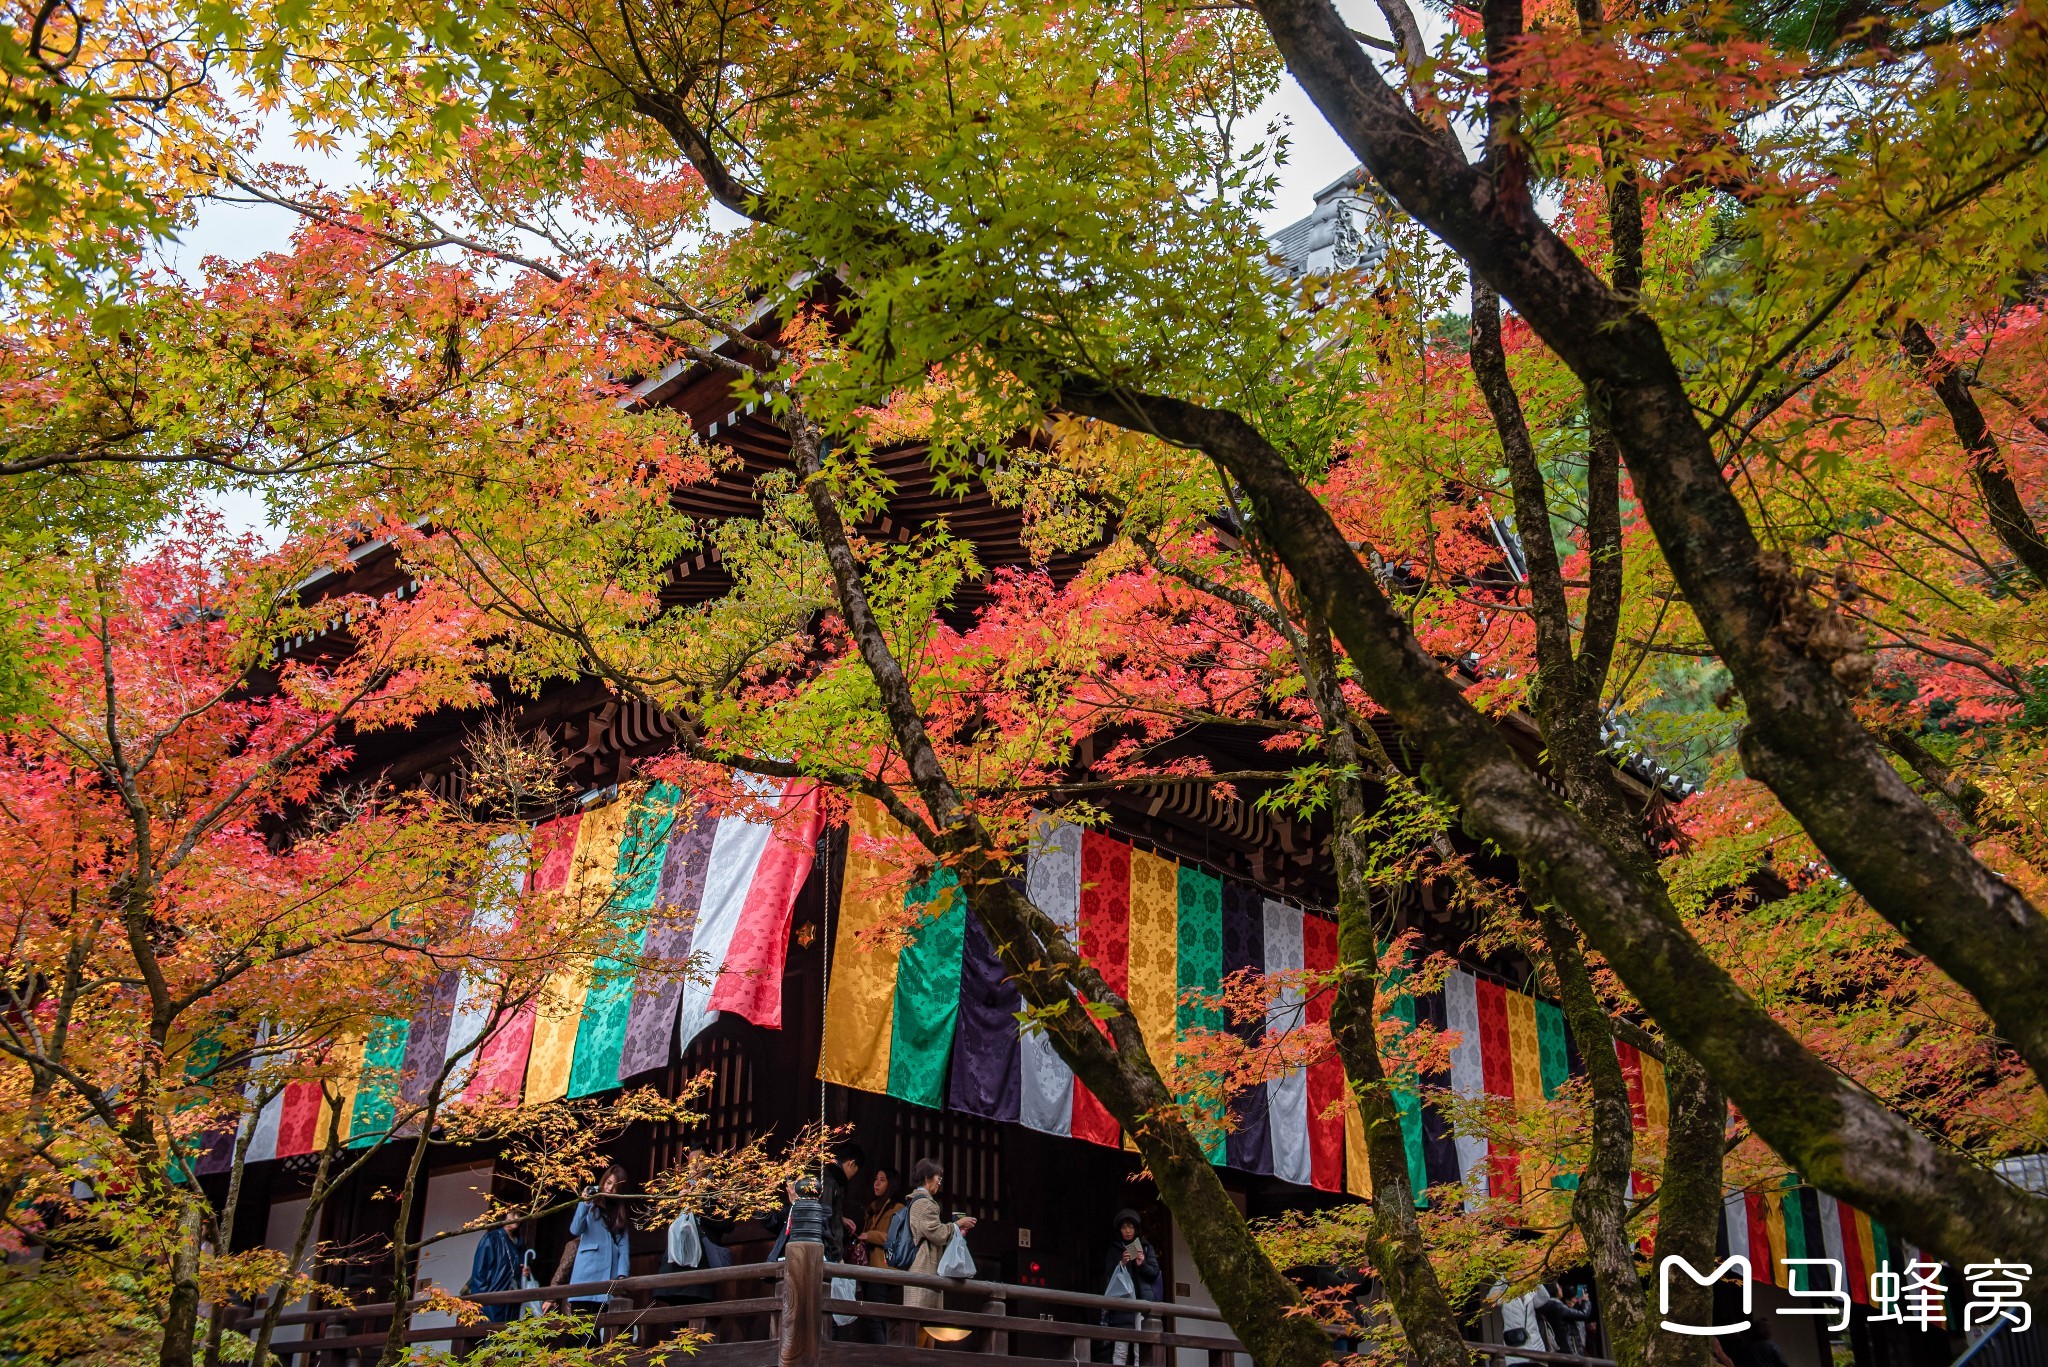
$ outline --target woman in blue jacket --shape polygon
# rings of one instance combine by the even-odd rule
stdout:
[[[570,1235],[577,1241],[569,1281],[574,1284],[610,1282],[628,1275],[631,1215],[626,1193],[627,1175],[624,1167],[616,1163],[607,1168],[596,1187],[585,1187],[571,1222]],[[609,1292],[600,1291],[568,1297],[567,1306],[571,1313],[594,1317],[604,1311],[610,1299]],[[586,1344],[595,1345],[603,1339],[594,1325],[583,1338]]]

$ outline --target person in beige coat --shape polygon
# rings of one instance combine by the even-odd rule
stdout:
[[[913,1184],[909,1192],[907,1225],[916,1247],[916,1256],[909,1271],[926,1276],[935,1275],[943,1250],[955,1237],[972,1229],[977,1222],[969,1216],[954,1222],[944,1221],[937,1198],[943,1179],[943,1169],[934,1159],[919,1160],[913,1171]],[[937,1309],[943,1307],[943,1291],[907,1286],[904,1290],[904,1305]]]

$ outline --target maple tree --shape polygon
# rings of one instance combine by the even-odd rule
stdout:
[[[390,723],[472,693],[446,676],[446,634],[420,630],[421,605],[362,602],[329,606],[355,613],[356,652],[335,668],[266,658],[278,636],[327,620],[279,598],[294,571],[328,556],[266,564],[199,527],[167,541],[146,561],[87,565],[59,601],[16,605],[40,612],[36,707],[12,719],[6,739],[10,998],[1,1049],[16,1099],[7,1180],[11,1200],[73,1217],[13,1229],[48,1250],[78,1249],[102,1221],[131,1235],[144,1268],[168,1289],[170,1322],[191,1333],[205,1206],[171,1174],[196,1162],[189,1111],[217,1090],[266,1014],[280,1039],[318,1041],[347,1009],[323,993],[291,990],[309,973],[365,1000],[376,1000],[376,964],[412,934],[445,936],[450,872],[461,868],[462,834],[434,809],[401,797],[341,796],[306,838],[279,853],[265,827],[316,797],[323,779],[347,758],[336,725]],[[270,676],[271,687],[252,692],[244,682],[252,668]],[[68,1194],[74,1182],[99,1195],[82,1209]]]

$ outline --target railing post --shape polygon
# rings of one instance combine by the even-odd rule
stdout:
[[[779,1367],[818,1367],[822,1332],[823,1247],[820,1243],[792,1239],[785,1246],[779,1294],[780,1308],[780,1342]]]
[[[1007,1355],[1009,1351],[1009,1333],[1005,1330],[989,1330],[985,1352],[992,1355]],[[1007,1299],[999,1293],[989,1297],[983,1307],[984,1312],[992,1315],[1007,1316]]]

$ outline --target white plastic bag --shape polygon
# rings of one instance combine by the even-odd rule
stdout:
[[[976,1265],[966,1245],[965,1238],[956,1225],[954,1236],[945,1246],[936,1270],[938,1276],[952,1278],[971,1278],[977,1273]]]
[[[1108,1297],[1136,1299],[1135,1285],[1127,1264],[1119,1262],[1109,1279],[1108,1284],[1103,1294]]]
[[[534,1250],[529,1249],[524,1254],[520,1279],[520,1289],[526,1291],[534,1291],[539,1289],[539,1284],[534,1275],[532,1269]],[[542,1301],[536,1298],[519,1302],[518,1318],[538,1317],[546,1313],[546,1308]]]
[[[830,1280],[830,1297],[837,1300],[852,1301],[858,1299],[858,1284],[855,1279],[848,1277],[835,1277]],[[852,1324],[859,1317],[854,1314],[843,1314],[835,1313],[832,1317],[835,1324],[842,1327]]]
[[[667,1255],[669,1262],[679,1269],[698,1269],[702,1260],[702,1242],[696,1218],[693,1212],[685,1210],[672,1221],[667,1231]]]

